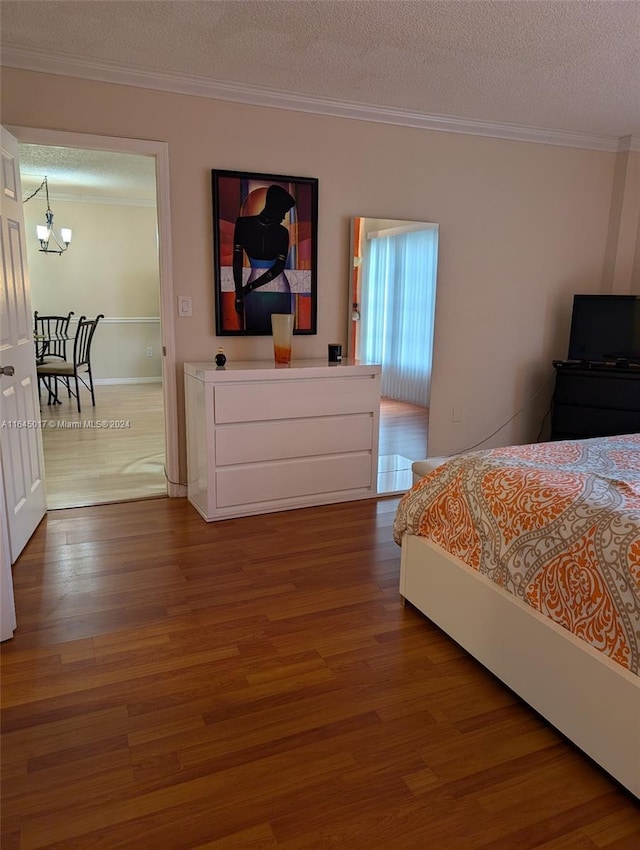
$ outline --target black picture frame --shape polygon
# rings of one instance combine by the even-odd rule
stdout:
[[[293,312],[295,316],[294,334],[317,334],[317,257],[318,179],[249,172],[212,169],[212,190],[215,306],[216,332],[218,336],[254,336],[271,334],[270,314]]]

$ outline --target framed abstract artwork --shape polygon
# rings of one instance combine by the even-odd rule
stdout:
[[[213,230],[216,330],[218,336],[253,335],[271,335],[271,313],[294,313],[294,334],[315,334],[317,318],[317,245],[318,179],[212,169]]]

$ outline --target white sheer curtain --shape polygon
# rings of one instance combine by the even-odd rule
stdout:
[[[371,238],[363,258],[363,284],[361,296],[361,320],[358,355],[360,359],[382,364],[382,395],[391,398],[428,407],[432,358],[432,344],[435,304],[438,245],[438,225],[428,229]]]

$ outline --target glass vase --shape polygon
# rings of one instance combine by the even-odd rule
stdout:
[[[276,366],[289,366],[291,361],[292,338],[294,325],[294,314],[290,313],[272,313],[271,318],[274,352],[274,357]]]

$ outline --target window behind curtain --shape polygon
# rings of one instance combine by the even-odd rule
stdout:
[[[438,245],[438,226],[434,225],[428,229],[370,238],[363,260],[363,279],[358,359],[382,364],[382,396],[428,407],[431,373]]]

